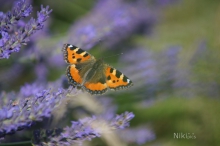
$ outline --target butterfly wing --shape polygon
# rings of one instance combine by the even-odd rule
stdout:
[[[81,85],[83,81],[81,80],[83,79],[80,74],[80,70],[81,70],[79,66],[74,64],[70,65],[69,65],[66,70],[66,74],[69,82],[70,83],[76,86],[80,86]]]
[[[133,85],[132,81],[122,73],[116,69],[112,68],[112,67],[108,65],[107,64],[105,73],[106,77],[106,82],[108,86],[108,88],[112,89],[113,90],[119,90],[125,88],[127,88]]]
[[[93,56],[86,51],[83,50],[75,46],[68,44],[64,44],[62,51],[63,51],[65,61],[67,62],[65,63],[72,64],[77,64],[85,62],[88,62],[89,60],[93,60],[95,59],[94,56]]]
[[[94,64],[95,60],[94,56],[90,55],[88,52],[81,49],[75,46],[68,44],[64,44],[63,50],[64,54],[64,58],[67,63],[70,64],[67,68],[66,72],[68,79],[70,83],[76,86],[81,86],[83,82],[84,77],[89,70],[90,70],[92,65]]]
[[[108,87],[106,83],[101,81],[103,80],[101,79],[99,80],[98,80],[95,82],[91,82],[89,81],[85,82],[83,86],[85,90],[91,94],[103,94],[107,91]]]
[[[102,94],[106,92],[108,88],[114,90],[119,90],[125,88],[127,88],[133,85],[132,81],[119,71],[113,68],[106,64],[103,64],[105,65],[98,70],[97,70],[91,79],[85,82],[83,86],[85,90],[91,94]],[[89,74],[93,72],[92,69],[88,74],[87,76],[89,76]]]
[[[85,83],[83,85],[84,89],[91,94],[102,94],[106,92],[108,88],[107,84],[106,83],[106,78],[104,70],[104,65],[102,61],[101,62],[101,63],[96,62],[95,64],[99,64],[99,65],[98,69],[94,68],[91,69],[86,76],[85,81]]]

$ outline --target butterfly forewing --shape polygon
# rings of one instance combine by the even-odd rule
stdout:
[[[77,64],[82,62],[87,61],[94,58],[93,56],[92,56],[87,52],[75,46],[68,44],[64,44],[63,48],[64,56],[65,61],[70,64]]]
[[[131,80],[129,79],[122,73],[116,69],[112,68],[111,66],[107,66],[106,72],[107,84],[110,89],[117,90],[129,87],[129,86],[133,86],[131,85],[133,84]]]

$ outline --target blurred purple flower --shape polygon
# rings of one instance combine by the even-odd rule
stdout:
[[[153,13],[147,6],[147,4],[142,1],[125,2],[121,0],[106,0],[104,1],[100,0],[89,14],[80,20],[75,23],[70,30],[70,33],[68,42],[77,46],[81,47],[85,49],[89,49],[99,42],[100,40],[104,40],[107,45],[112,45],[128,37],[134,33],[138,30],[143,26],[147,28],[151,25],[148,25],[154,23],[155,17]]]
[[[111,125],[113,127],[117,129],[124,129],[124,128],[129,126],[129,121],[134,118],[134,114],[131,112],[126,112],[120,115],[117,115],[115,119],[112,120]]]
[[[174,47],[170,47],[160,54],[158,55],[161,60],[158,64],[158,68],[160,69],[161,75],[159,76],[163,77],[160,79],[163,80],[165,82],[169,81],[174,82],[177,74],[176,74],[178,59],[178,55],[181,49],[179,46],[172,46]]]
[[[129,64],[133,66],[131,69],[131,67],[122,69],[123,72],[126,72],[126,74],[130,75],[129,77],[132,81],[136,83],[135,86],[129,91],[138,91],[136,95],[139,94],[144,98],[147,97],[142,95],[148,93],[148,98],[153,97],[159,92],[161,93],[164,92],[168,92],[170,93],[176,89],[180,83],[186,82],[188,81],[183,79],[181,74],[185,71],[178,69],[178,62],[179,64],[178,56],[181,48],[177,46],[173,47],[171,47],[162,52],[158,53],[148,50],[144,48],[135,48],[129,51],[121,57],[121,61],[125,64]],[[137,54],[136,57],[133,57],[133,54]],[[184,83],[184,85],[188,85],[186,84]]]
[[[36,95],[42,91],[43,91],[44,87],[39,84],[35,83],[31,84],[25,84],[25,85],[21,87],[20,92],[20,94],[21,96],[27,98],[25,97],[29,97],[33,95]]]
[[[130,68],[132,67],[125,68],[123,72],[125,72],[129,75],[130,74],[129,78],[134,82],[136,83],[134,87],[133,86],[134,91],[136,89],[140,89],[141,87],[145,87],[148,85],[157,85],[159,82],[160,73],[157,69],[158,63],[155,58],[155,54],[149,50],[142,48],[135,48],[125,53],[127,54],[122,55],[121,60],[123,63],[128,64],[129,64],[135,67],[136,68]],[[135,54],[137,54],[136,58],[132,56]]]
[[[61,68],[66,66],[66,62],[64,61],[63,54],[59,53],[59,54],[55,52],[56,53],[51,53],[51,55],[52,56],[48,57],[47,63],[52,67],[57,67],[55,68],[60,67]],[[61,46],[60,48],[62,48]]]
[[[191,90],[190,90],[192,87],[192,82],[190,81],[190,77],[191,71],[187,66],[183,66],[179,60],[179,54],[181,50],[181,47],[179,46],[172,46],[165,50],[160,54],[158,56],[162,61],[161,60],[158,64],[158,70],[160,70],[160,79],[161,83],[160,84],[162,90],[166,89],[166,92],[169,92],[169,94],[173,93],[178,93],[178,95],[182,95],[188,97],[192,96]],[[182,67],[180,68],[179,66],[181,65]]]
[[[3,7],[8,5],[12,5],[10,4],[14,2],[14,0],[10,0],[4,1],[6,0],[0,0],[1,6],[3,6]]]
[[[46,81],[47,76],[48,72],[48,70],[47,66],[43,63],[38,63],[35,67],[35,73],[37,77],[37,80],[40,81]]]
[[[1,36],[0,43],[0,59],[7,58],[9,58],[10,54],[14,52],[18,52],[21,47],[21,45],[26,45],[26,44],[29,40],[30,36],[36,32],[37,31],[43,28],[44,24],[43,24],[49,16],[48,16],[51,12],[53,10],[49,10],[49,9],[48,5],[45,9],[42,5],[41,7],[41,11],[37,12],[37,21],[33,18],[30,19],[24,27],[16,28],[15,23],[16,22],[22,18],[29,16],[29,15],[32,10],[32,6],[28,4],[27,5],[25,0],[22,1],[17,3],[10,13],[9,11],[6,15],[2,14],[0,16],[0,23],[1,21],[0,28],[0,33],[2,37]],[[15,29],[14,32],[9,34],[8,29],[9,29],[9,25]]]
[[[113,105],[113,101],[112,98],[108,97],[105,97],[103,96],[99,98],[100,105],[102,105],[104,107],[103,112],[99,115],[97,115],[103,118],[108,121],[112,119],[113,119],[113,118],[115,115],[117,108],[117,107],[114,103]]]
[[[147,142],[154,140],[156,138],[155,133],[151,130],[147,128],[143,127],[139,127],[137,128],[133,128],[125,129],[121,131],[119,131],[119,135],[122,139],[128,143],[137,143],[139,145],[145,144]]]

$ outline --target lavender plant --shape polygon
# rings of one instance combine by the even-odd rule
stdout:
[[[0,59],[7,58],[9,58],[10,54],[14,52],[18,52],[20,50],[21,46],[22,45],[26,45],[29,40],[30,36],[34,34],[37,31],[42,29],[44,25],[44,23],[47,19],[52,11],[53,10],[49,10],[49,6],[48,5],[45,9],[42,5],[41,9],[38,13],[37,11],[37,19],[32,18],[23,26],[21,26],[17,28],[18,24],[18,22],[22,20],[21,19],[29,16],[32,11],[32,7],[27,1],[23,0],[19,2],[12,8],[13,9],[5,14],[2,11],[0,14],[0,32],[1,36],[0,43]]]
[[[3,92],[0,97],[1,104],[0,117],[0,137],[3,137],[8,134],[11,134],[19,130],[22,130],[26,128],[31,127],[32,124],[37,121],[41,121],[46,117],[50,117],[53,109],[60,104],[60,103],[65,96],[67,89],[66,91],[60,88],[61,89],[52,89],[46,88],[42,85],[38,84],[34,84],[30,85],[27,84],[21,88],[20,92],[16,94],[12,92],[7,94]]]

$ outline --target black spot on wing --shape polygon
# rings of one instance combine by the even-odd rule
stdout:
[[[107,80],[111,80],[111,77],[109,76],[108,75]]]
[[[113,73],[113,70],[115,69],[111,68],[110,71],[110,73]]]
[[[81,54],[81,53],[85,52],[85,51],[79,48],[76,52],[77,54]]]
[[[81,58],[79,58],[78,57],[77,62],[79,62],[83,59]]]
[[[127,78],[128,79],[124,74],[123,81],[126,82],[127,82]]]
[[[87,53],[82,56],[85,57],[86,57],[90,54]]]
[[[114,75],[118,78],[120,78],[120,77],[122,73],[120,71],[116,70],[116,75]]]

